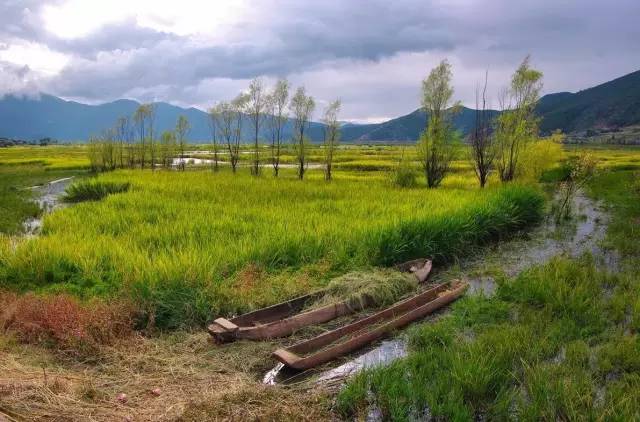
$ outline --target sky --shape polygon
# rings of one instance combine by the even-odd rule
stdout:
[[[640,69],[640,0],[483,0],[320,0],[179,0],[0,0],[0,93],[36,96],[41,92],[93,104],[125,98],[141,101],[162,101],[205,109],[246,89],[252,78],[261,77],[267,85],[284,76],[295,87],[303,84],[318,104],[316,115],[334,98],[342,99],[341,121],[378,122],[411,112],[419,106],[421,80],[445,57],[453,65],[454,98],[473,108],[476,88],[488,70],[488,93],[491,101],[508,84],[511,73],[529,53],[534,67],[544,72],[544,93],[581,90]]]

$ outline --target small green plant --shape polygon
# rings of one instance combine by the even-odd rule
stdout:
[[[67,202],[71,202],[94,201],[102,199],[108,195],[112,194],[125,192],[129,190],[130,186],[130,182],[124,182],[97,180],[84,180],[73,184],[67,188],[64,200]]]
[[[570,218],[572,213],[572,206],[573,200],[578,191],[584,187],[594,174],[596,166],[596,160],[591,154],[585,153],[577,157],[570,160],[566,163],[567,171],[567,177],[559,183],[557,203],[553,206],[553,213],[557,221]]]
[[[401,156],[394,170],[392,171],[391,176],[392,183],[396,186],[403,188],[412,188],[417,186],[417,173],[410,160],[406,159],[403,151]]]

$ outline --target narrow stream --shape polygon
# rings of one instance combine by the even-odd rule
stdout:
[[[32,217],[23,222],[25,234],[28,237],[37,235],[40,231],[42,226],[42,222],[45,215],[65,205],[60,201],[67,187],[73,179],[73,176],[52,181],[44,185],[33,186],[30,189],[36,193],[34,200],[39,206],[42,211],[38,217]]]
[[[548,218],[539,226],[522,238],[500,243],[479,255],[459,263],[460,271],[470,283],[468,294],[483,294],[487,296],[493,295],[497,285],[492,276],[467,276],[471,274],[481,274],[486,262],[490,262],[499,267],[510,277],[514,277],[530,266],[543,263],[558,255],[576,257],[588,251],[600,262],[612,271],[618,267],[618,258],[614,252],[603,249],[600,245],[605,236],[609,218],[601,205],[579,192],[573,200],[573,211],[575,218],[557,225],[553,218]],[[313,375],[317,375],[316,382],[322,384],[342,381],[347,377],[363,369],[386,365],[399,358],[406,356],[407,346],[405,336],[401,334],[396,337],[380,342],[374,347],[337,367],[314,374],[303,374],[293,375],[283,370],[283,365],[279,364],[265,375],[263,382],[269,384],[297,382],[301,377],[308,378]]]

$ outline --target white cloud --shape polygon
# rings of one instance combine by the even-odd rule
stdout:
[[[6,48],[0,49],[0,60],[14,64],[18,66],[28,66],[31,71],[47,76],[58,74],[70,60],[69,56],[52,50],[45,45],[33,42],[25,42],[20,40],[16,40],[7,44]]]
[[[43,19],[46,29],[53,34],[64,39],[80,38],[94,32],[107,25],[133,19],[141,27],[183,36],[199,34],[214,36],[227,26],[241,21],[248,14],[249,8],[245,2],[233,0],[217,1],[188,0],[172,1],[142,0],[137,1],[127,0],[94,1],[80,0],[68,0],[60,4],[48,5],[43,8]]]

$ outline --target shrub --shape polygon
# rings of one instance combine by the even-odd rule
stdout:
[[[123,302],[94,302],[83,304],[71,296],[62,294],[56,295],[40,296],[30,293],[23,295],[3,291],[0,295],[0,330],[14,334],[18,340],[26,343],[51,345],[65,354],[78,355],[94,354],[100,346],[112,344],[116,339],[128,336],[132,332],[133,322],[133,307]]]
[[[539,181],[543,175],[557,164],[563,155],[561,141],[562,138],[559,134],[552,137],[534,142],[528,143],[521,157],[517,172],[519,177],[527,181]]]
[[[412,166],[411,162],[405,158],[403,153],[401,158],[398,163],[396,167],[391,174],[391,180],[394,185],[403,188],[411,188],[417,186],[417,173],[416,169]]]
[[[85,180],[73,184],[67,188],[64,200],[68,202],[76,202],[98,200],[102,199],[108,195],[112,194],[125,192],[129,190],[130,186],[130,182],[121,182],[98,180]]]

